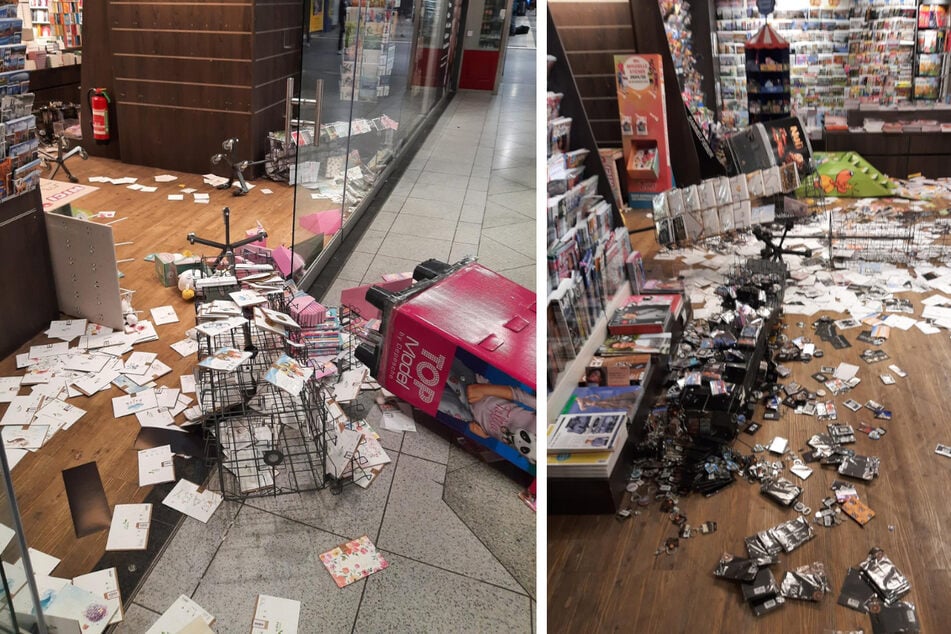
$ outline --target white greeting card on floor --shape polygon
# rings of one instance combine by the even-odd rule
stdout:
[[[158,405],[154,389],[147,389],[135,394],[112,398],[114,417],[117,418],[156,408]]]
[[[74,320],[57,320],[51,321],[50,326],[46,333],[50,338],[54,338],[69,342],[76,338],[85,334],[88,321],[85,319],[78,319]]]
[[[252,625],[251,634],[297,634],[299,618],[301,603],[295,600],[260,594],[258,598]]]
[[[5,426],[0,434],[4,447],[10,449],[20,449],[35,450],[41,448],[46,439],[48,431],[48,426],[34,424],[27,427]]]
[[[180,633],[198,617],[206,624],[210,626],[215,621],[215,617],[206,611],[197,603],[183,594],[178,597],[152,626],[144,634],[159,634]]]
[[[182,478],[162,502],[168,506],[202,522],[206,523],[224,499],[220,494],[207,489],[202,490],[198,485]]]
[[[105,549],[107,551],[143,550],[147,548],[152,504],[118,504],[114,507],[112,520]]]
[[[156,307],[150,310],[152,320],[155,325],[162,325],[179,322],[179,319],[173,306],[169,305]]]
[[[18,376],[12,377],[0,377],[0,403],[9,403],[18,395],[21,385],[22,377]]]
[[[186,357],[197,353],[199,346],[197,340],[186,338],[182,340],[171,344],[170,347],[183,357]]]
[[[123,374],[134,376],[139,376],[143,375],[148,371],[149,367],[157,357],[156,353],[138,351],[132,353],[124,363]]]
[[[43,401],[43,396],[40,394],[31,394],[24,396],[17,396],[12,399],[6,411],[0,421],[0,426],[10,425],[21,426],[29,425],[32,421],[36,413],[41,406]]]
[[[181,375],[180,377],[181,391],[184,393],[195,393],[196,389],[196,384],[194,375]]]
[[[173,455],[170,444],[138,451],[139,486],[146,486],[161,483],[174,481],[175,477]]]
[[[164,408],[156,407],[156,408],[135,412],[135,416],[141,427],[166,428],[175,428],[174,420],[170,412]]]
[[[122,601],[115,567],[96,571],[73,578],[72,583],[76,586],[88,591],[105,601],[111,612],[114,608],[114,614],[109,624],[119,623],[123,618]]]

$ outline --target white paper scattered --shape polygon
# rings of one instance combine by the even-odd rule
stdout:
[[[183,201],[184,199],[184,195],[182,194],[169,194],[166,198],[170,201]]]
[[[168,305],[154,308],[151,309],[152,322],[156,325],[163,325],[178,322],[179,318],[173,306]]]
[[[177,180],[177,176],[166,174],[161,174],[154,177],[155,182],[162,183],[172,182]]]

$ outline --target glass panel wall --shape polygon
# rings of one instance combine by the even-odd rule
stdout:
[[[389,167],[428,114],[446,95],[456,54],[462,0],[352,0],[339,3],[334,12],[325,12],[324,31],[312,34],[310,45],[303,48],[300,96],[319,103],[301,106],[299,119],[305,122],[297,132],[297,165],[294,171],[295,195],[294,251],[304,260],[305,281],[317,274],[340,236],[359,216]]]

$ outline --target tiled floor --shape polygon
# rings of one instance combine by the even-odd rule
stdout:
[[[126,617],[116,632],[142,634],[179,595],[185,593],[218,618],[214,628],[219,633],[247,632],[258,592],[302,601],[300,632],[533,632],[535,601],[535,516],[516,496],[528,479],[505,464],[487,465],[458,446],[443,427],[419,421],[417,432],[392,433],[375,426],[392,461],[367,491],[348,486],[339,496],[325,491],[224,503],[206,525],[186,517],[140,590],[126,606]],[[535,286],[534,50],[510,50],[505,80],[498,94],[461,93],[455,97],[323,300],[334,305],[341,289],[378,279],[382,273],[410,270],[420,261],[434,257],[453,262],[466,255],[478,255],[481,263],[529,287]],[[318,559],[319,552],[364,534],[369,535],[391,565],[388,569],[339,590]],[[379,410],[368,409],[368,421],[373,425]]]
[[[484,265],[531,289],[535,287],[536,204],[535,165],[535,55],[534,49],[509,49],[503,82],[496,96],[480,92],[460,92],[455,96],[366,231],[324,298],[333,304],[342,289],[379,280],[380,274],[397,271],[411,271],[418,262],[432,257],[453,262],[472,254]]]

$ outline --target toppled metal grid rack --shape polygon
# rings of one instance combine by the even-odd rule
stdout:
[[[295,396],[265,381],[264,377],[273,362],[285,353],[285,344],[280,336],[260,329],[251,324],[220,335],[199,337],[199,357],[204,358],[223,346],[252,352],[252,357],[231,373],[200,367],[196,368],[197,397],[205,415],[203,425],[208,443],[215,445],[222,493],[226,499],[238,499],[322,489],[328,485],[327,448],[334,435],[321,387],[313,381],[308,381],[299,396]]]

